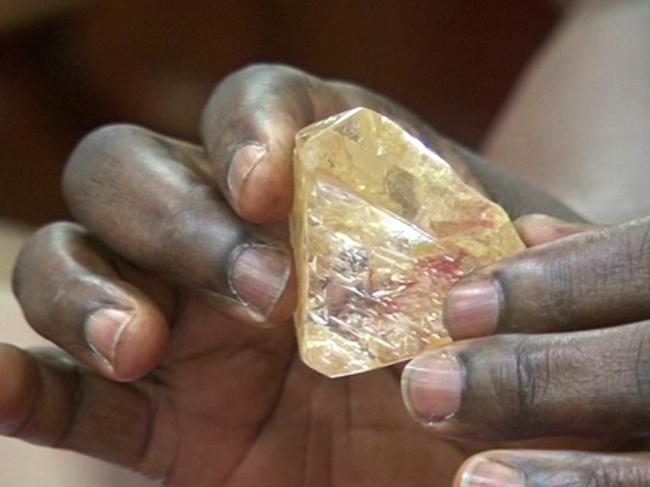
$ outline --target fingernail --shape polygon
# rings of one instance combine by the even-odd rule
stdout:
[[[408,410],[418,421],[426,423],[438,422],[449,418],[455,414],[460,406],[463,383],[463,370],[457,359],[453,356],[436,352],[431,352],[416,358],[407,365],[402,376],[402,394]]]
[[[543,214],[531,214],[519,218],[524,221],[535,222],[533,223],[548,225],[553,227],[568,228],[588,227],[590,225],[573,222],[571,222]]]
[[[479,457],[475,462],[470,464],[465,472],[461,475],[460,487],[525,487],[525,479],[519,472],[512,468],[502,464],[485,459]]]
[[[498,320],[500,297],[496,283],[490,277],[458,284],[451,289],[446,299],[444,309],[444,322],[445,326],[453,338],[469,338],[490,335],[496,331]]]
[[[233,155],[228,169],[227,180],[228,189],[235,205],[251,173],[267,152],[266,146],[255,142],[250,142],[241,145],[236,149]]]
[[[262,244],[246,244],[237,249],[231,266],[228,278],[230,288],[234,295],[246,306],[250,307],[264,318],[268,318],[272,313],[285,290],[291,271],[291,261],[287,252],[279,248]]]
[[[543,244],[583,232],[604,228],[604,226],[591,224],[569,222],[545,215],[533,214],[521,217],[515,221],[515,226],[522,239],[529,247]]]
[[[107,308],[102,308],[90,315],[85,324],[85,334],[87,342],[96,355],[105,361],[112,367],[115,365],[115,355],[121,336],[134,317],[134,313],[123,310]]]

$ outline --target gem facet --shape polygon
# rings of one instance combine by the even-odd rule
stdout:
[[[298,304],[295,320],[301,357],[307,365],[332,378],[365,371],[406,360],[423,351],[448,343],[450,339],[442,324],[442,306],[444,297],[453,284],[472,270],[514,254],[524,247],[505,211],[464,183],[446,162],[391,120],[368,109],[359,108],[335,116],[305,128],[297,134],[294,161],[295,188],[291,230],[298,286]]]

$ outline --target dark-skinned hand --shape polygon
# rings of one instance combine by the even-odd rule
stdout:
[[[361,104],[387,114],[417,134],[419,121],[381,97],[349,84],[323,81],[294,69],[276,66],[254,66],[231,75],[218,86],[205,109],[201,124],[202,146],[191,145],[132,125],[107,126],[88,135],[71,155],[64,177],[64,192],[71,211],[80,223],[55,223],[36,232],[22,252],[15,268],[14,290],[31,326],[61,349],[27,351],[4,345],[0,350],[0,423],[5,434],[106,459],[178,487],[251,486],[358,486],[431,485],[435,478],[448,485],[465,455],[449,441],[436,440],[409,417],[400,397],[399,371],[394,368],[334,381],[309,370],[297,357],[291,315],[294,306],[291,261],[285,242],[286,218],[292,200],[291,157],[295,132],[305,125]],[[457,169],[469,179],[469,173],[457,164]]]
[[[291,156],[295,131],[310,123],[361,104],[387,114],[444,155],[467,182],[487,192],[515,216],[533,209],[569,218],[574,215],[551,199],[508,177],[437,135],[407,112],[376,94],[345,83],[321,80],[294,69],[277,66],[254,66],[231,75],[218,86],[207,105],[201,123],[202,147],[183,142],[135,126],[119,125],[102,128],[85,137],[71,156],[64,177],[64,195],[79,224],[61,222],[41,229],[32,237],[17,260],[14,288],[30,325],[59,348],[23,351],[7,345],[0,348],[0,423],[5,434],[46,445],[74,450],[120,464],[173,486],[285,487],[330,485],[363,487],[448,485],[468,452],[453,442],[433,436],[410,418],[399,396],[399,368],[389,368],[340,380],[329,380],[306,368],[297,357],[290,315],[294,305],[293,280],[284,222],[292,201]],[[521,429],[521,415],[511,418],[498,407],[491,408],[463,393],[462,406],[450,422],[472,424],[465,410],[484,410],[486,428],[429,428],[442,434],[499,439],[564,433],[560,427]],[[408,368],[403,387],[412,411],[423,417],[409,383],[420,366]],[[479,377],[494,394],[494,383]]]
[[[570,224],[545,216],[531,216],[518,220],[519,233],[531,248],[520,255],[473,273],[455,286],[445,302],[445,325],[457,342],[440,350],[422,355],[409,364],[403,378],[405,398],[413,415],[437,436],[507,440],[564,435],[608,440],[610,448],[617,446],[643,450],[650,430],[650,321],[650,293],[650,217],[611,227]],[[466,462],[455,481],[462,486],[514,487],[605,486],[625,487],[650,485],[650,456],[646,453],[613,454],[570,451],[500,450],[483,453]]]

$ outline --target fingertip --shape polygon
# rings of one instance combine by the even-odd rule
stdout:
[[[226,179],[228,194],[235,210],[240,214],[242,207],[242,198],[257,166],[268,156],[268,145],[253,141],[241,144],[236,148],[228,166]],[[246,206],[245,210],[250,211]]]
[[[468,470],[472,463],[476,461],[476,458],[481,455],[473,455],[465,460],[461,465],[456,472],[452,485],[454,487],[464,487],[463,482],[463,477],[466,471]]]
[[[532,214],[519,217],[513,223],[517,231],[527,247],[539,245],[557,239],[558,229],[567,225],[567,222],[542,214]]]
[[[286,219],[291,207],[293,185],[292,176],[292,156],[296,134],[300,129],[329,112],[341,99],[340,95],[324,94],[314,95],[315,87],[320,81],[295,68],[279,65],[253,65],[228,76],[213,93],[203,113],[201,131],[207,153],[214,166],[217,181],[237,213],[245,220],[255,223],[271,223]]]
[[[273,311],[269,316],[269,322],[274,323],[284,323],[293,315],[297,302],[297,293],[295,275],[293,272],[289,275],[284,293],[278,301]]]
[[[283,220],[288,216],[292,201],[292,184],[291,149],[280,147],[275,144],[262,144],[252,142],[238,148],[233,157],[227,175],[228,192],[235,211],[244,219],[253,223],[271,223]]]
[[[402,375],[401,387],[403,400],[408,411],[415,420],[425,425],[431,426],[437,423],[443,423],[454,416],[460,407],[462,394],[464,386],[464,370],[457,357],[444,351],[436,351],[422,354],[411,361],[405,368]]]
[[[489,276],[478,278],[471,277],[456,284],[448,294],[443,307],[443,322],[451,337],[457,340],[492,335],[497,331],[502,298],[500,288],[496,280]]]
[[[26,417],[37,392],[38,374],[38,369],[36,365],[26,352],[16,347],[6,344],[0,344],[0,382],[0,433],[7,435],[17,430]]]
[[[169,338],[169,330],[165,319],[161,312],[154,307],[145,303],[133,309],[104,308],[96,311],[89,316],[85,325],[85,333],[88,344],[92,352],[92,366],[101,373],[111,379],[121,381],[130,381],[138,379],[149,372],[158,365]]]
[[[113,365],[114,379],[121,381],[132,381],[140,378],[153,370],[159,363],[165,351],[169,338],[169,327],[164,316],[154,307],[143,307],[139,309],[135,319],[123,330],[115,349],[115,357]]]
[[[453,484],[454,487],[525,487],[526,483],[524,475],[510,465],[502,461],[493,454],[488,455],[484,454],[480,454],[471,457],[462,464],[455,477]]]
[[[247,243],[240,246],[236,251],[231,263],[228,275],[228,282],[230,290],[237,300],[241,309],[235,312],[240,315],[243,310],[248,311],[251,319],[243,318],[248,321],[272,323],[285,320],[290,314],[295,302],[295,285],[293,268],[290,256],[287,250],[273,245],[257,243]]]
[[[531,214],[520,217],[513,222],[519,234],[526,246],[531,247],[544,244],[550,242],[575,234],[595,229],[601,228],[601,226],[582,223],[577,223],[569,222],[546,215],[540,214]]]

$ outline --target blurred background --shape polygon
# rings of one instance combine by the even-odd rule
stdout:
[[[478,147],[521,70],[557,22],[559,8],[544,0],[363,1],[249,0],[229,1],[187,0],[84,1],[80,0],[1,0],[0,5],[0,305],[1,340],[26,345],[39,342],[24,323],[10,295],[8,280],[12,261],[26,235],[36,225],[68,217],[60,193],[60,175],[68,154],[83,135],[101,124],[124,121],[141,124],[164,133],[196,141],[199,114],[208,95],[219,78],[244,65],[259,61],[289,63],[323,76],[350,80],[381,92],[411,108],[440,131],[471,147]],[[69,453],[58,453],[6,439],[0,441],[0,483],[7,486],[96,487],[119,485],[123,487],[151,485],[135,476]]]

